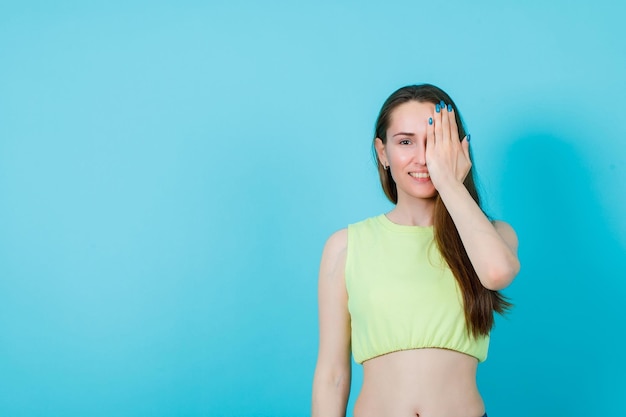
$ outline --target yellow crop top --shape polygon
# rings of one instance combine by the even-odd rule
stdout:
[[[362,363],[369,359],[396,351],[423,348],[443,348],[458,351],[472,356],[483,362],[487,356],[489,336],[473,338],[466,329],[462,296],[456,280],[439,251],[435,241],[432,227],[406,226],[394,224],[384,214],[348,226],[348,240],[345,276],[352,330],[352,350],[355,362]]]

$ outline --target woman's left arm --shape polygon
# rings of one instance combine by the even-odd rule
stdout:
[[[508,286],[519,272],[520,264],[517,254],[518,243],[516,234],[512,227],[504,222],[492,222],[487,218],[464,185],[463,182],[471,167],[469,152],[469,142],[467,136],[460,141],[453,108],[445,106],[436,112],[427,129],[427,142],[426,159],[431,180],[452,218],[468,255],[483,286],[491,290],[499,290]]]
[[[461,182],[456,185],[451,184],[438,191],[454,222],[470,260],[483,286],[491,290],[499,290],[508,286],[513,280],[520,270],[520,264],[517,254],[518,241],[514,229],[507,223],[500,221],[490,222]]]

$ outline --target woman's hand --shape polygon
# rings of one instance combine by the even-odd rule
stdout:
[[[469,156],[469,136],[460,141],[454,111],[450,106],[443,107],[443,103],[438,106],[427,126],[426,161],[430,177],[453,221],[469,258],[483,286],[491,290],[501,290],[510,284],[519,271],[520,265],[517,255],[518,240],[515,232],[508,224],[501,222],[492,223],[484,214],[463,183],[471,168],[471,162]]]
[[[472,166],[469,155],[469,135],[460,140],[454,112],[451,105],[442,102],[436,105],[436,110],[433,118],[429,119],[429,124],[427,128],[426,162],[432,183],[438,190],[451,182],[463,183]]]

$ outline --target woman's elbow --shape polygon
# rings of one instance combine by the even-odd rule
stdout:
[[[481,281],[484,287],[490,290],[495,291],[502,290],[510,285],[519,272],[520,268],[520,264],[519,259],[515,258],[497,265],[491,265],[489,269],[485,273]]]

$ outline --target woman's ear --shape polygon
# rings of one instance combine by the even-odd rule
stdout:
[[[385,149],[385,145],[383,142],[380,138],[376,138],[375,140],[375,144],[374,144],[378,158],[379,161],[386,169],[389,165]]]

